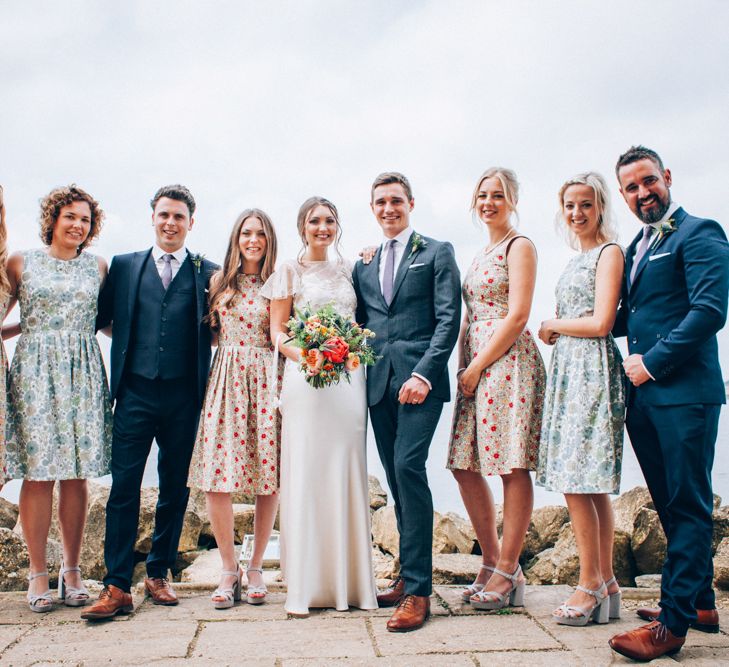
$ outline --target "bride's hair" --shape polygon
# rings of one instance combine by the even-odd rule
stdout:
[[[340,243],[342,231],[336,206],[330,201],[323,197],[318,196],[314,196],[307,199],[300,207],[297,218],[297,229],[303,244],[298,256],[298,261],[300,262],[306,250],[305,226],[309,219],[313,210],[318,206],[322,205],[329,209],[336,222],[336,236],[334,246],[335,251],[339,259],[343,259],[340,250]]]
[[[236,294],[240,292],[239,277],[243,270],[243,259],[240,250],[240,236],[243,225],[250,217],[256,219],[261,223],[266,241],[266,252],[260,266],[260,279],[263,284],[273,272],[277,255],[277,239],[271,219],[263,210],[252,208],[243,211],[236,220],[231,233],[223,267],[214,274],[210,282],[209,299],[210,306],[207,320],[213,329],[218,330],[220,325],[218,310],[229,306],[231,301]]]

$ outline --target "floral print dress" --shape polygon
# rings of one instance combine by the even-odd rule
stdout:
[[[611,335],[601,338],[582,338],[561,335],[554,346],[550,364],[545,401],[539,462],[536,483],[550,490],[565,493],[619,493],[625,414],[624,393],[621,355]],[[591,315],[594,310],[596,269],[599,257],[606,244],[576,255],[568,264],[556,286],[557,318],[570,319]]]
[[[5,455],[6,414],[7,398],[7,358],[2,341],[0,339],[0,487],[6,482],[7,469]],[[0,305],[0,322],[3,320],[7,309],[8,300],[6,298]]]
[[[21,331],[9,371],[7,463],[7,478],[43,481],[101,477],[109,472],[112,428],[112,419],[107,378],[95,331],[98,296],[101,280],[96,257],[83,252],[72,260],[55,259],[41,249],[23,253],[24,266],[18,290]]]
[[[485,475],[509,474],[515,468],[532,470],[536,468],[539,445],[545,375],[544,364],[530,331],[525,328],[509,350],[482,373],[473,398],[469,398],[458,392],[454,413],[448,457],[447,468],[473,471]],[[464,279],[462,293],[467,310],[468,324],[465,340],[465,364],[469,363],[488,342],[508,312],[509,281],[507,261],[508,248],[517,236],[489,250],[483,249],[476,256]]]
[[[190,486],[213,492],[243,492],[250,495],[271,495],[279,488],[280,416],[272,401],[273,392],[269,386],[273,354],[270,338],[270,302],[259,293],[263,283],[259,275],[240,275],[239,290],[228,305],[219,310],[220,328],[218,346],[211,368],[192,461],[189,479]],[[276,371],[276,383],[282,382],[282,363]]]

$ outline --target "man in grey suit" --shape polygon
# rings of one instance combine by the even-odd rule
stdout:
[[[358,302],[357,317],[359,322],[376,333],[373,345],[380,359],[368,372],[367,383],[368,404],[379,453],[394,501],[400,540],[400,576],[387,592],[377,596],[380,606],[398,606],[387,625],[389,631],[400,632],[416,629],[423,625],[429,613],[432,584],[432,540],[433,506],[426,471],[428,450],[445,401],[451,400],[447,363],[458,336],[461,305],[459,273],[451,245],[419,235],[410,228],[409,217],[415,203],[407,177],[395,171],[377,176],[371,188],[371,208],[385,236],[371,263],[358,262],[354,267],[353,280]]]

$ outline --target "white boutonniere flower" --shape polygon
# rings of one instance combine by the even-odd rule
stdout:
[[[668,220],[661,223],[658,227],[657,233],[654,238],[651,247],[656,247],[662,240],[666,236],[676,231],[677,227],[675,220],[673,218],[669,218]]]

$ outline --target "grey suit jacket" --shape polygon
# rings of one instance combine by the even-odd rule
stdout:
[[[461,307],[460,278],[451,244],[426,237],[421,237],[426,244],[412,253],[410,244],[406,249],[396,274],[393,287],[393,298],[389,307],[382,296],[379,278],[380,249],[368,266],[358,261],[353,270],[353,282],[357,298],[357,321],[376,333],[372,345],[381,358],[374,366],[368,369],[367,380],[368,405],[375,405],[383,398],[391,370],[397,387],[404,383],[414,372],[428,379],[432,386],[431,394],[434,398],[444,401],[450,400],[450,388],[447,370],[447,363],[459,333]]]

